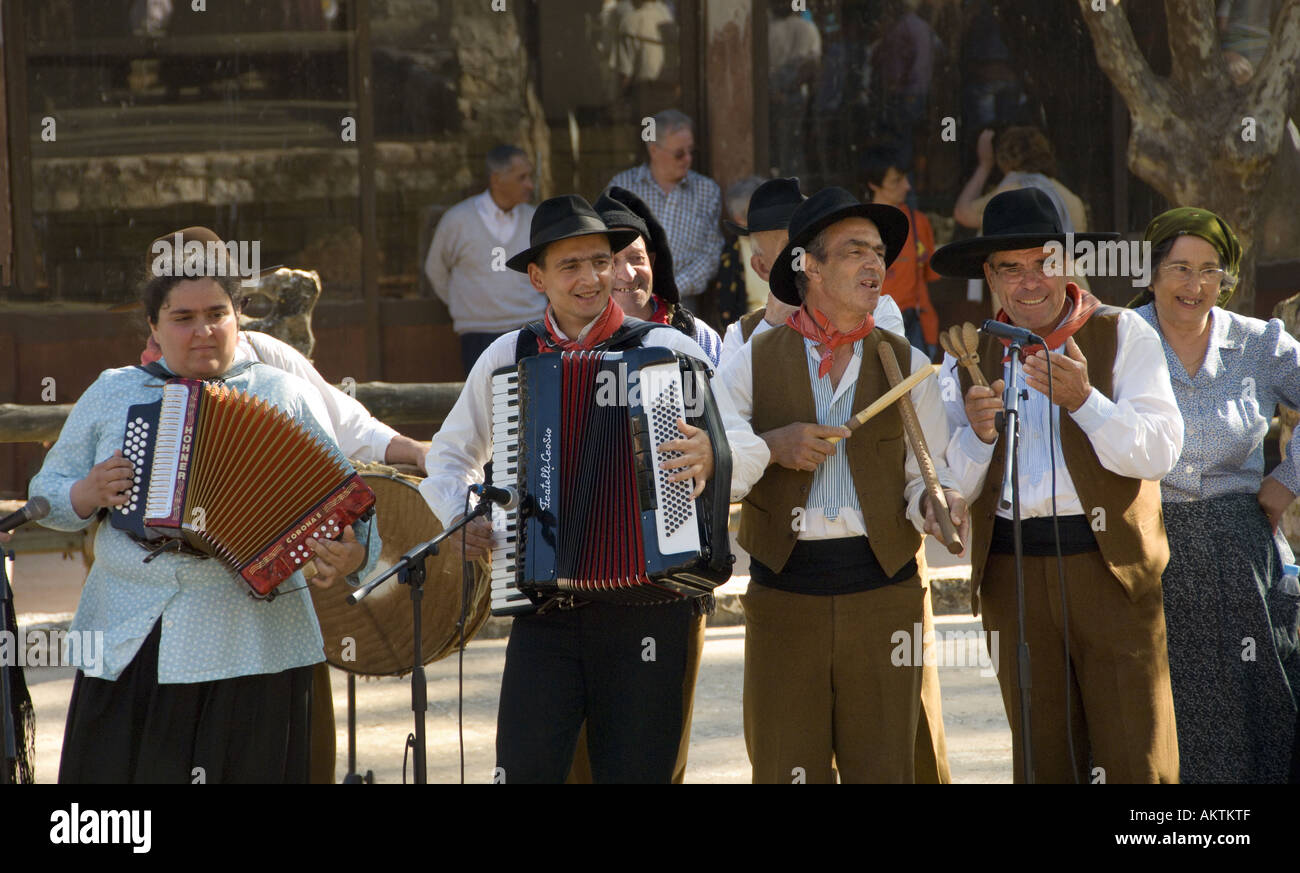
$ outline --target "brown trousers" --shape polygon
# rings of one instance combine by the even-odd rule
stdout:
[[[689,634],[683,683],[683,708],[682,731],[672,780],[672,784],[683,784],[687,761],[693,712],[694,691],[705,641],[707,616],[701,615],[695,617],[693,626]],[[584,722],[578,738],[572,767],[566,779],[566,784],[594,784],[587,745],[586,726]]]
[[[909,580],[872,591],[836,596],[800,595],[752,583],[742,600],[746,615],[744,699],[744,730],[755,783],[831,783],[838,776],[845,783],[910,783],[916,779],[914,762],[921,705],[922,665],[895,665],[891,658],[899,630],[911,636],[915,625],[923,623],[926,592],[916,575]]]
[[[1069,616],[1072,672],[1069,686],[1075,769],[1081,782],[1133,783],[1173,783],[1178,781],[1178,751],[1167,653],[1163,601],[1160,588],[1132,603],[1119,583],[1106,567],[1098,551],[1063,558]],[[1055,556],[1024,557],[1026,631],[1032,676],[1030,697],[1034,779],[1040,783],[1073,783],[1066,727],[1066,683],[1060,586]],[[990,554],[979,595],[992,658],[993,633],[997,633],[997,671],[1005,708],[1012,731],[1015,781],[1023,781],[1017,653],[1017,611],[1014,556]]]

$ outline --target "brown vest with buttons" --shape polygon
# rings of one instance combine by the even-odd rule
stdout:
[[[746,314],[739,319],[740,328],[743,342],[748,342],[758,324],[764,317],[766,311],[766,307],[761,307]]]
[[[1059,415],[1059,431],[1064,463],[1094,531],[1102,559],[1133,602],[1157,589],[1169,556],[1158,482],[1123,477],[1103,467],[1088,437],[1068,413]],[[1072,337],[1087,360],[1088,378],[1093,388],[1114,400],[1113,371],[1117,348],[1117,324],[1121,309],[1102,305]],[[1003,476],[1005,452],[999,436],[983,487],[971,510],[972,613],[979,615],[978,593],[990,547],[997,504]],[[997,339],[984,335],[979,351],[981,369],[990,385],[1002,376],[1005,349]],[[963,398],[973,382],[964,368],[958,368]]]
[[[915,557],[922,538],[905,514],[904,490],[906,449],[901,416],[894,405],[858,428],[852,437],[837,444],[837,450],[847,452],[872,551],[885,573],[892,576]],[[817,423],[816,408],[808,372],[807,354],[803,336],[783,324],[756,337],[752,342],[753,376],[752,429],[759,434],[796,422]],[[791,470],[773,463],[743,501],[738,544],[773,572],[781,572],[796,544],[798,510],[806,506],[815,473]],[[890,388],[876,350],[881,342],[890,342],[904,370],[910,370],[911,348],[905,340],[884,330],[874,330],[863,339],[863,357],[851,407],[857,413]]]

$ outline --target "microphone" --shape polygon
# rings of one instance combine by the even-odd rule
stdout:
[[[30,521],[40,520],[48,515],[51,508],[47,499],[37,495],[17,510],[0,520],[0,532],[8,532]]]
[[[470,485],[470,491],[484,500],[497,504],[507,511],[515,509],[519,505],[520,499],[519,493],[514,487],[508,486],[501,488],[484,485]]]
[[[1046,346],[1045,340],[1027,329],[990,319],[984,321],[979,330],[988,335],[1022,345],[1038,344]]]

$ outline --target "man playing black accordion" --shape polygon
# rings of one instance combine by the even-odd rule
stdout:
[[[682,720],[682,690],[693,607],[687,599],[644,607],[599,602],[515,616],[507,652],[499,705],[495,780],[510,783],[561,783],[569,771],[579,730],[585,718],[593,776],[596,782],[669,783],[675,768]],[[476,483],[493,450],[493,373],[530,355],[659,346],[706,362],[702,348],[678,331],[626,318],[611,298],[613,253],[634,240],[636,231],[610,230],[587,202],[572,195],[546,200],[533,216],[529,248],[507,261],[509,268],[524,272],[550,303],[542,323],[498,338],[473,367],[461,395],[432,444],[426,463],[429,474],[420,490],[445,526],[463,515],[467,487]],[[707,432],[681,422],[681,437],[662,444],[658,450],[681,454],[661,464],[674,482],[694,480],[697,497],[713,475],[714,454]],[[767,448],[719,397],[719,405],[731,451],[733,470],[760,471],[768,462]],[[463,530],[463,549],[469,560],[493,549],[493,525],[480,518]],[[445,547],[460,551],[462,534],[456,536]]]

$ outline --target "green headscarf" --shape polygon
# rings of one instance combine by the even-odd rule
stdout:
[[[1169,239],[1186,234],[1198,236],[1213,246],[1219,256],[1223,269],[1233,280],[1233,286],[1222,290],[1217,301],[1218,306],[1223,307],[1236,289],[1239,276],[1242,254],[1242,248],[1234,232],[1224,220],[1208,210],[1196,207],[1177,207],[1155,217],[1148,225],[1144,234],[1144,240],[1150,243],[1153,249]],[[1129,303],[1130,307],[1142,306],[1154,299],[1153,291],[1148,287]]]

